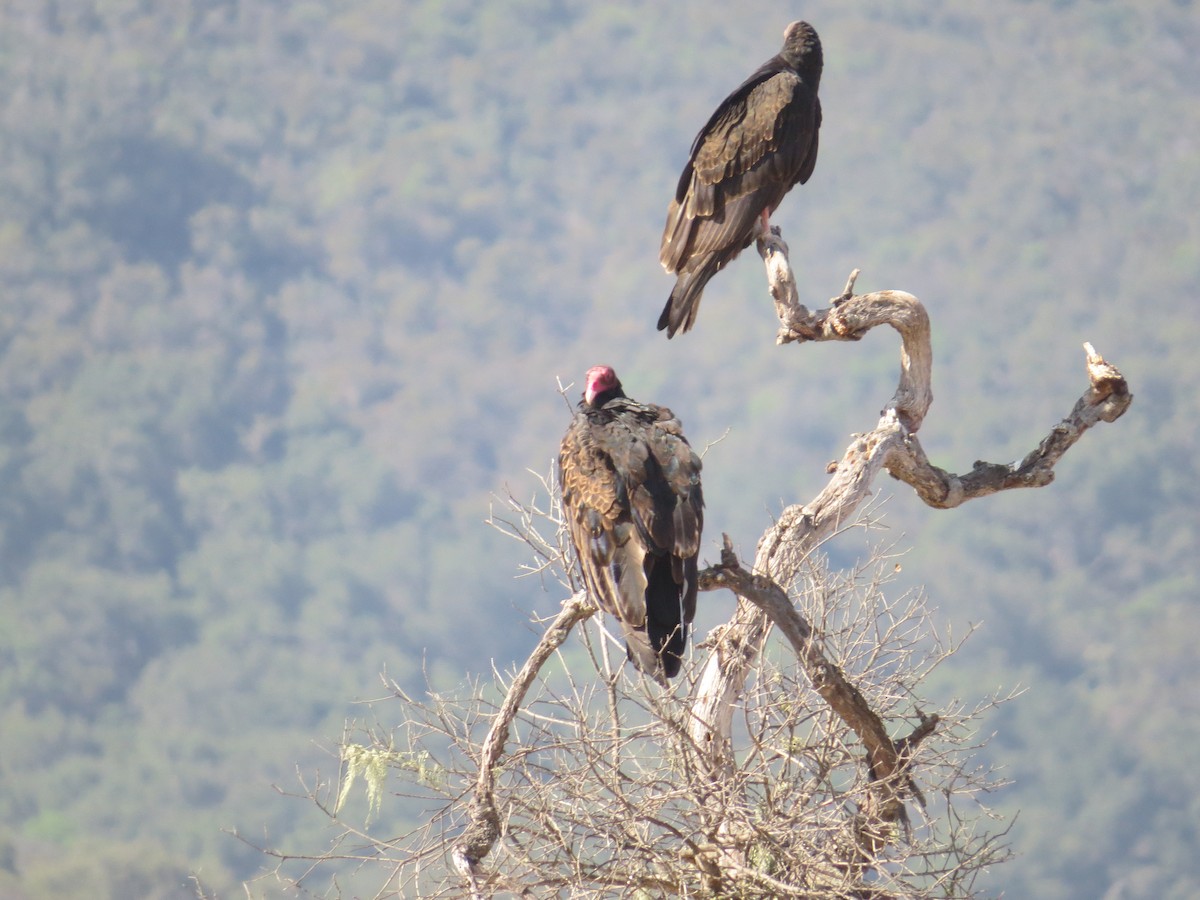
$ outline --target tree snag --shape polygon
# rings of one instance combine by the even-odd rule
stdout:
[[[722,564],[701,572],[701,590],[727,587],[741,598],[733,619],[721,629],[719,650],[708,659],[693,706],[692,733],[697,746],[708,747],[713,771],[728,771],[732,764],[731,729],[734,706],[771,624],[785,623],[783,588],[799,577],[810,554],[853,516],[870,495],[870,487],[882,469],[911,486],[925,503],[941,510],[1012,487],[1042,487],[1052,482],[1054,465],[1088,428],[1100,421],[1113,422],[1123,414],[1133,398],[1122,374],[1085,343],[1089,386],[1070,413],[1017,465],[976,462],[971,472],[960,477],[930,464],[916,436],[932,402],[930,329],[927,313],[915,296],[896,290],[854,295],[855,270],[829,308],[810,313],[799,300],[785,245],[776,226],[757,242],[781,325],[776,343],[858,340],[876,325],[890,325],[901,335],[900,376],[897,388],[873,431],[856,436],[835,468],[831,480],[812,502],[789,506],[759,540],[752,575],[732,576],[741,570],[727,543]],[[813,640],[806,624],[784,629],[815,687],[864,741],[873,776],[883,781],[906,770],[893,743],[875,729],[853,704],[854,688],[827,674],[828,670],[812,655]],[[897,816],[898,794],[880,804],[880,816],[889,822]],[[910,735],[909,749],[926,733]]]
[[[497,703],[481,689],[465,701],[414,701],[401,691],[409,749],[396,751],[393,737],[370,736],[375,750],[403,760],[430,759],[421,790],[444,801],[422,829],[372,845],[380,860],[394,865],[394,885],[432,896],[488,896],[495,892],[548,895],[882,898],[894,895],[886,879],[905,872],[894,847],[908,828],[907,800],[925,807],[916,772],[929,782],[937,764],[977,791],[987,787],[954,762],[951,734],[977,712],[910,713],[911,684],[901,678],[897,692],[881,693],[835,632],[820,633],[833,606],[820,607],[820,596],[846,594],[846,582],[833,583],[819,561],[819,545],[861,516],[875,479],[884,471],[910,486],[927,505],[944,510],[1006,489],[1049,485],[1056,463],[1089,427],[1121,417],[1132,398],[1122,374],[1085,343],[1088,387],[1068,415],[1017,464],[977,463],[963,476],[932,466],[916,437],[932,403],[930,325],[919,299],[900,290],[854,295],[855,271],[831,306],[811,312],[799,302],[783,239],[776,228],[758,242],[780,323],[778,344],[857,340],[873,327],[888,324],[901,335],[899,383],[872,430],[854,437],[816,498],[787,507],[758,541],[753,567],[743,567],[726,536],[719,563],[699,573],[700,590],[728,589],[739,598],[733,616],[696,647],[695,660],[670,692],[648,679],[623,676],[581,627],[596,672],[552,687],[541,672],[574,627],[597,612],[579,584],[553,478],[541,480],[551,506],[508,500],[516,520],[493,515],[491,524],[533,549],[529,574],[553,573],[570,595],[518,672],[496,679]],[[908,853],[925,864],[894,882],[905,896],[971,897],[974,874],[1005,856],[994,835],[979,835],[949,813],[951,788],[947,787],[944,837]],[[926,622],[912,605],[895,614],[880,591],[863,596],[858,622]],[[781,632],[799,666],[784,668],[761,657],[771,625]],[[869,659],[889,640],[910,650],[916,643],[885,627],[886,637],[867,629],[854,645]],[[854,789],[837,788],[830,772],[853,770]],[[740,708],[745,746],[734,754],[734,715]],[[890,736],[886,721],[916,721],[899,737]],[[555,532],[545,537],[537,528],[543,521]],[[809,687],[822,703],[805,703]],[[504,852],[484,866],[499,842]],[[927,831],[940,824],[926,815]]]

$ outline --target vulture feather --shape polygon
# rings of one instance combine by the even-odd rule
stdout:
[[[816,164],[821,113],[818,91],[823,65],[822,49],[817,33],[808,23],[797,21],[787,27],[781,52],[765,63],[721,103],[695,138],[668,212],[659,258],[666,271],[678,277],[656,327],[672,336],[693,326],[705,284],[769,227],[769,218],[794,184],[807,182]]]
[[[700,479],[701,461],[684,438],[679,421],[668,408],[628,399],[612,367],[598,365],[588,371],[584,393],[561,444],[559,461],[563,508],[591,601],[621,622],[630,660],[642,671],[661,681],[678,674],[696,604],[698,555],[703,523],[703,501]]]

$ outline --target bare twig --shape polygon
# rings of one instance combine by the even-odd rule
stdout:
[[[1089,386],[1066,417],[1032,450],[1019,463],[1007,464],[976,462],[970,472],[961,476],[949,473],[930,463],[915,436],[909,435],[900,448],[890,453],[885,464],[890,473],[911,486],[925,503],[935,508],[948,509],[967,501],[1008,489],[1046,486],[1054,480],[1054,466],[1089,428],[1100,422],[1113,422],[1124,413],[1133,399],[1124,378],[1118,369],[1104,360],[1089,343],[1084,343]]]
[[[468,809],[470,821],[460,840],[456,842],[452,852],[455,867],[470,882],[473,892],[479,892],[480,862],[490,851],[500,834],[500,821],[494,794],[495,769],[505,748],[513,721],[529,688],[547,660],[563,644],[574,625],[596,613],[596,608],[589,603],[585,593],[580,591],[564,602],[562,610],[551,624],[511,684],[498,714],[483,744],[475,792]]]
[[[1017,467],[978,463],[970,475],[955,476],[930,464],[915,435],[932,401],[930,331],[924,308],[913,295],[893,290],[853,296],[854,274],[831,308],[810,313],[798,300],[785,245],[774,227],[771,235],[758,241],[780,317],[792,341],[855,340],[869,329],[887,323],[901,333],[901,372],[898,387],[873,431],[857,436],[846,450],[829,483],[811,503],[788,506],[759,540],[754,569],[782,585],[789,585],[801,570],[806,556],[840,526],[850,520],[869,495],[881,468],[911,485],[928,505],[950,509],[962,502],[1010,488],[1042,486],[1051,482],[1053,466],[1089,427],[1100,421],[1113,422],[1124,412],[1132,398],[1122,374],[1087,345],[1089,386],[1070,414]],[[754,607],[742,607],[722,635],[727,652],[711,659],[696,707],[697,737],[701,743],[724,753],[725,720],[722,712],[739,689],[764,634],[765,619]],[[715,727],[707,734],[705,722]]]
[[[610,653],[598,647],[587,673],[550,670],[546,643],[517,675],[493,671],[492,687],[481,683],[467,696],[413,698],[392,682],[404,714],[397,731],[368,730],[365,745],[393,759],[391,777],[401,783],[394,802],[419,804],[418,826],[381,840],[346,822],[306,784],[304,791],[342,831],[330,852],[307,858],[276,852],[280,868],[311,884],[317,865],[352,866],[368,862],[389,869],[388,885],[374,896],[664,896],[815,897],[968,896],[926,886],[1002,860],[1003,846],[974,830],[977,816],[951,821],[940,805],[971,800],[994,783],[984,768],[962,766],[975,748],[972,718],[988,707],[939,709],[938,742],[920,753],[920,776],[938,807],[898,844],[899,826],[883,818],[892,795],[912,786],[905,776],[884,778],[861,764],[855,741],[871,745],[884,765],[906,766],[927,724],[889,748],[882,724],[909,719],[920,679],[957,648],[942,644],[919,597],[885,597],[882,578],[895,567],[886,552],[853,572],[817,574],[818,559],[804,599],[807,623],[775,585],[781,626],[802,642],[810,634],[809,666],[824,666],[828,682],[845,695],[865,737],[856,737],[840,716],[806,700],[814,681],[802,666],[780,666],[771,657],[756,661],[757,681],[741,700],[747,744],[729,778],[714,778],[689,731],[693,672],[686,670],[669,693],[650,680],[604,674]],[[518,528],[559,525],[555,505],[536,498],[507,516]],[[889,865],[869,881],[862,876],[886,843]],[[556,558],[551,578],[562,580],[571,557]],[[543,532],[529,547],[555,546],[555,538]],[[836,683],[857,681],[862,697]],[[733,579],[750,574],[730,565]]]
[[[584,655],[595,671],[584,678],[543,671],[575,625],[595,613],[579,585],[552,475],[538,478],[549,502],[498,497],[489,522],[532,552],[522,571],[572,592],[516,675],[476,687],[469,697],[413,699],[396,688],[406,714],[396,736],[369,731],[369,747],[390,757],[407,786],[396,797],[422,802],[422,825],[384,841],[344,823],[314,788],[305,792],[343,830],[332,852],[310,858],[276,852],[281,864],[303,865],[302,880],[322,861],[391,865],[394,895],[461,896],[480,898],[499,891],[520,895],[812,897],[969,897],[978,871],[1005,859],[1004,833],[982,833],[977,811],[964,817],[956,806],[997,785],[988,770],[962,764],[978,747],[976,717],[1005,697],[965,709],[952,704],[926,715],[916,692],[920,680],[958,648],[942,641],[921,601],[884,596],[889,547],[870,564],[877,570],[830,574],[818,552],[823,541],[862,521],[875,480],[883,470],[909,484],[928,505],[944,509],[1003,489],[1047,485],[1057,462],[1088,427],[1120,417],[1131,400],[1124,378],[1087,344],[1089,388],[1069,415],[1018,465],[977,464],[966,476],[952,475],[929,464],[915,436],[932,404],[929,320],[918,298],[896,290],[854,295],[855,272],[829,308],[810,313],[798,300],[785,246],[777,232],[759,242],[782,326],[779,343],[856,340],[871,328],[889,324],[901,337],[899,385],[873,430],[854,438],[824,489],[808,503],[788,506],[758,541],[753,567],[743,567],[726,539],[721,563],[700,573],[702,590],[729,589],[740,598],[733,618],[695,648],[710,653],[701,670],[687,670],[667,692],[645,679],[631,683],[609,656],[621,652],[584,633]],[[772,622],[788,641],[800,664],[783,666],[761,651]],[[908,822],[905,800],[926,806],[913,770],[931,798],[915,827]],[[732,740],[734,710],[741,710],[744,740],[735,759]],[[898,721],[908,733],[894,740],[888,732]]]

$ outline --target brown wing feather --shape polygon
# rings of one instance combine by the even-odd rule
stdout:
[[[792,101],[794,92],[802,83],[799,76],[792,72],[780,72],[757,84],[739,101],[728,105],[714,126],[710,127],[691,159],[696,179],[702,186],[728,182],[735,184],[734,177],[752,170],[766,154],[779,148],[779,123],[781,116]]]
[[[560,474],[564,510],[586,587],[597,605],[620,620],[633,662],[645,672],[671,677],[678,669],[688,626],[695,612],[695,571],[703,520],[703,502],[699,478],[700,462],[686,442],[677,419],[667,409],[623,400],[612,403],[593,421],[583,409],[574,417],[560,448]]]
[[[705,284],[756,238],[761,213],[773,213],[792,186],[808,181],[815,165],[821,116],[815,80],[771,61],[725,99],[697,136],[669,208],[660,247],[660,261],[666,270],[679,276],[657,326],[670,336],[693,325]]]
[[[703,503],[700,479],[701,462],[683,435],[681,422],[667,407],[651,406],[656,416],[652,449],[659,465],[666,488],[672,500],[669,511],[671,522],[669,538],[660,545],[662,550],[678,557],[695,556],[699,552],[703,520]]]
[[[815,166],[820,114],[818,99],[797,74],[783,71],[753,87],[740,102],[731,103],[711,127],[699,136],[692,158],[669,209],[659,258],[668,272],[678,272],[695,256],[733,249],[735,255],[753,240],[758,215],[765,209],[772,213],[793,184],[807,182]]]
[[[560,451],[560,472],[564,509],[588,588],[601,608],[622,620],[637,625],[644,621],[644,601],[637,592],[622,591],[620,574],[612,569],[619,553],[624,553],[633,531],[623,487],[604,449],[597,445],[586,420],[577,416],[563,441]]]

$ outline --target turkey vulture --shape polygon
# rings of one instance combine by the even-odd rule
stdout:
[[[822,48],[816,31],[807,23],[799,20],[786,27],[782,51],[764,64],[721,103],[696,137],[668,212],[659,258],[666,271],[677,275],[677,281],[656,326],[670,336],[693,327],[705,283],[769,227],[769,218],[794,184],[807,182],[815,167],[822,112],[817,94],[823,66]]]
[[[559,460],[563,508],[591,601],[621,621],[629,658],[637,668],[662,682],[678,673],[697,599],[697,563],[703,520],[703,503],[700,479],[701,462],[683,435],[680,422],[669,409],[628,399],[612,367],[596,366],[587,371],[585,391],[561,444]]]

